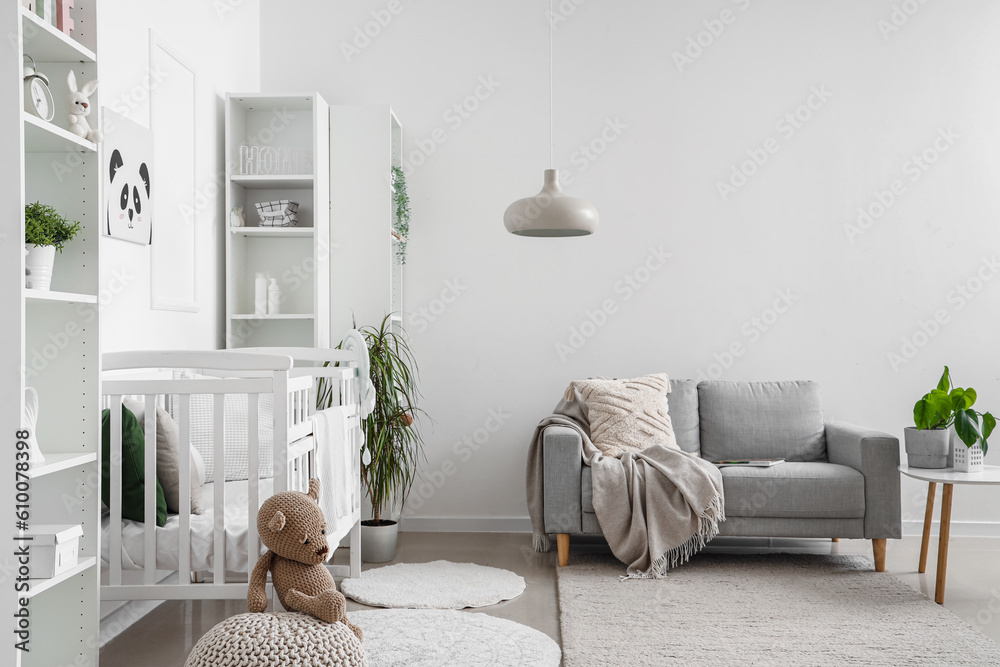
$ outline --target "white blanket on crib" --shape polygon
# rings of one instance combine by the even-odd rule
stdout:
[[[354,463],[355,457],[348,428],[347,411],[345,407],[332,407],[315,413],[312,417],[316,451],[315,457],[317,472],[321,488],[319,504],[328,522],[332,523],[336,520],[351,517],[356,507],[355,489],[358,483]]]

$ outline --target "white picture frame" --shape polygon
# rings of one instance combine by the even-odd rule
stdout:
[[[197,234],[200,212],[196,202],[196,112],[197,76],[195,70],[181,55],[150,30],[149,35],[150,48],[149,59],[151,88],[150,93],[150,126],[152,130],[159,179],[155,184],[158,216],[155,242],[151,250],[151,272],[150,276],[151,308],[158,310],[189,312],[199,312],[197,281]]]
[[[102,223],[102,235],[112,238],[142,245],[151,244],[155,203],[153,187],[157,178],[154,165],[153,139],[150,130],[121,115],[106,106],[103,111],[103,124],[105,135],[102,155],[105,162],[102,171],[104,191],[104,219]]]

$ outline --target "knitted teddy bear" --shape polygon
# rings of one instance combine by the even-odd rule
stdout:
[[[276,494],[264,502],[258,514],[257,527],[263,543],[269,550],[258,561],[251,576],[247,598],[247,607],[250,612],[263,612],[267,606],[266,587],[267,573],[271,571],[274,590],[285,609],[309,614],[329,623],[343,622],[363,641],[363,630],[347,621],[345,597],[337,590],[333,577],[324,565],[330,550],[327,539],[325,518],[318,504],[320,485],[318,478],[309,481],[309,494],[291,491]]]

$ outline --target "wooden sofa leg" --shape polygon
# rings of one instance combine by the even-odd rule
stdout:
[[[558,534],[557,537],[558,565],[561,567],[568,565],[570,536],[569,534]]]
[[[886,548],[886,538],[880,539],[872,539],[876,573],[877,572],[885,572]]]
[[[833,543],[839,543],[840,539],[841,538],[831,538]]]

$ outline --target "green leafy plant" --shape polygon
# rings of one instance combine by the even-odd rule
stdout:
[[[996,425],[996,420],[990,412],[981,413],[973,409],[978,396],[974,388],[952,387],[949,369],[946,365],[936,388],[916,402],[913,413],[916,427],[921,430],[944,429],[954,424],[956,432],[964,444],[970,448],[980,443],[985,454],[988,450],[988,440]]]
[[[53,246],[61,253],[66,242],[71,241],[79,232],[82,225],[78,222],[69,222],[52,207],[36,202],[25,206],[25,241],[26,245],[45,246]]]
[[[392,167],[393,197],[395,212],[393,227],[397,242],[396,259],[403,266],[406,262],[406,254],[409,231],[410,215],[409,201],[405,174],[400,167]]]
[[[424,457],[422,436],[416,426],[415,417],[423,411],[416,406],[420,394],[417,386],[418,368],[404,333],[395,331],[391,316],[386,316],[379,327],[369,326],[358,329],[367,343],[370,360],[370,374],[375,396],[374,410],[363,422],[367,452],[371,458],[367,464],[362,462],[362,479],[372,505],[374,526],[393,523],[381,519],[382,510],[390,509],[395,500],[403,503],[415,479],[418,464]],[[333,399],[333,386],[321,381],[318,392],[317,409],[329,408]]]

